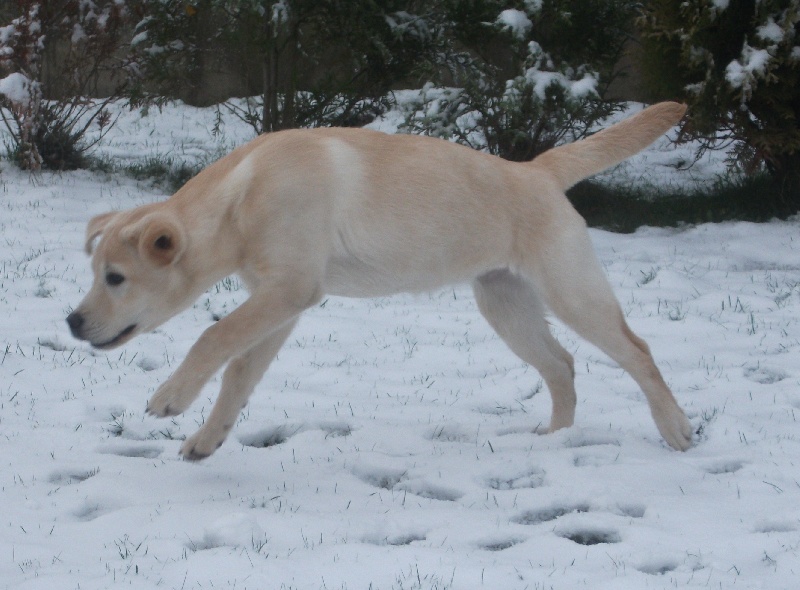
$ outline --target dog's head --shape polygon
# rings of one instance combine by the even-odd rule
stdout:
[[[86,252],[92,255],[94,282],[85,298],[66,320],[75,338],[89,341],[96,348],[110,348],[123,344],[139,333],[150,331],[186,307],[192,300],[189,278],[181,263],[188,245],[186,232],[178,219],[172,214],[146,206],[131,211],[106,213],[89,220],[86,236]],[[94,244],[99,235],[100,239],[95,248]]]

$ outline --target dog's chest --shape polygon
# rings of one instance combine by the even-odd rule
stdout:
[[[352,257],[338,257],[329,261],[325,274],[324,291],[332,295],[351,297],[376,297],[385,296],[404,291],[424,291],[425,287],[415,289],[412,285],[415,281],[408,281],[409,277],[389,272],[382,268],[374,266]]]

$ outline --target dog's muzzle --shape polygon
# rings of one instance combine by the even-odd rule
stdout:
[[[80,340],[88,340],[82,331],[86,320],[79,312],[71,312],[66,320],[73,336]],[[99,342],[89,341],[93,347],[101,349],[106,348],[111,348],[122,341],[136,329],[137,324],[131,324],[113,338],[104,342]]]
[[[66,320],[69,327],[73,336],[79,339],[83,339],[82,336],[82,328],[84,324],[84,319],[82,315],[78,312],[71,312],[66,319]]]

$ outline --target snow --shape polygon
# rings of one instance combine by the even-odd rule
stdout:
[[[711,3],[718,13],[728,8],[730,0],[711,0]]]
[[[759,38],[765,41],[770,41],[776,44],[781,43],[785,37],[785,33],[781,26],[776,23],[770,15],[766,24],[758,27],[756,34]]]
[[[289,8],[283,0],[274,3],[272,7],[272,24],[276,26],[280,26],[286,24],[289,19]]]
[[[586,73],[582,78],[571,82],[569,86],[569,94],[573,97],[578,99],[587,97],[597,95],[597,85],[598,81],[596,77],[590,73]]]
[[[524,11],[514,9],[506,9],[501,12],[495,23],[504,30],[508,30],[513,36],[520,40],[524,39],[532,27],[532,23]]]
[[[15,24],[11,24],[1,27],[0,28],[0,45],[7,45],[11,38],[17,34],[16,28]]]
[[[222,281],[192,307],[157,330],[111,352],[97,352],[70,337],[63,319],[91,285],[90,265],[82,250],[85,222],[94,214],[164,199],[163,191],[120,175],[80,171],[31,177],[3,160],[0,164],[0,462],[0,588],[23,590],[62,588],[394,589],[493,589],[794,588],[800,569],[800,261],[800,218],[763,224],[731,223],[671,229],[644,228],[629,236],[593,230],[590,235],[633,329],[648,341],[665,376],[699,433],[686,454],[669,450],[656,431],[641,391],[613,362],[555,321],[554,333],[575,357],[579,403],[575,426],[554,434],[537,433],[549,419],[550,401],[537,373],[512,355],[481,319],[467,286],[456,286],[428,295],[356,300],[329,297],[305,315],[245,409],[229,440],[210,459],[196,465],[178,460],[179,440],[198,429],[220,387],[217,377],[185,415],[161,421],[144,414],[145,402],[176,367],[203,329],[247,298],[236,280]],[[215,111],[175,105],[148,114],[124,113],[97,153],[127,163],[158,156],[186,162],[206,162],[248,137],[247,126],[228,122],[220,135],[211,134]],[[692,183],[671,162],[686,155],[662,141],[618,173],[624,178]],[[711,179],[721,165],[708,160],[697,174]],[[394,118],[374,125],[391,129]]]
[[[567,76],[560,72],[555,72],[540,70],[537,66],[526,70],[524,77],[526,82],[532,86],[534,92],[541,100],[545,100],[548,88],[554,85],[562,87],[570,97],[577,99],[585,98],[586,96],[596,94],[597,80],[591,73],[587,73],[581,78],[577,80],[572,80]]]
[[[5,77],[0,80],[0,95],[4,96],[14,105],[18,105],[22,107],[28,104],[30,97],[30,89],[31,81],[24,75],[18,72],[14,72]]]
[[[768,65],[771,57],[768,49],[756,49],[745,43],[742,50],[740,59],[731,61],[726,68],[726,80],[733,89],[741,88],[745,90],[752,88],[754,77],[764,77]]]
[[[71,38],[71,44],[75,45],[85,40],[87,36],[81,24],[76,22],[73,27],[73,32]]]
[[[538,13],[542,8],[543,4],[543,0],[524,0],[524,4],[527,9],[530,13]]]
[[[148,37],[147,31],[143,31],[134,35],[130,43],[132,47],[134,47],[146,41]]]

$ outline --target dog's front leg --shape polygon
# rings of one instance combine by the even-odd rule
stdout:
[[[277,288],[273,288],[255,293],[244,303],[229,315],[207,329],[192,347],[184,361],[168,380],[160,386],[148,404],[147,413],[161,417],[176,415],[184,412],[198,396],[204,384],[230,359],[242,355],[296,319],[302,311],[319,301],[321,297],[316,289],[308,290]]]
[[[291,320],[264,340],[243,354],[231,360],[224,373],[219,396],[203,426],[181,446],[180,453],[185,459],[194,461],[204,459],[216,451],[224,442],[251,394],[290,333],[296,324],[296,320]]]

